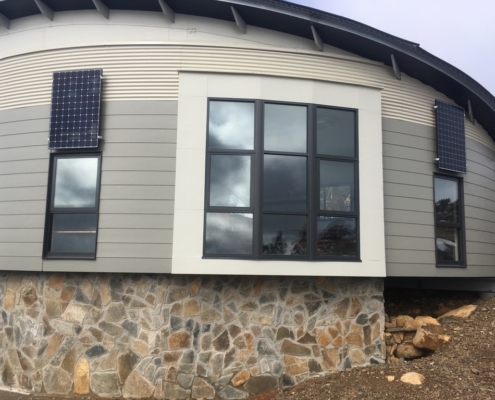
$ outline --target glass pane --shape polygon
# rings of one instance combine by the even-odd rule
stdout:
[[[253,214],[229,213],[207,213],[206,218],[205,251],[206,254],[252,254],[253,218]]]
[[[317,254],[320,256],[357,256],[357,242],[356,219],[351,218],[327,217],[321,216],[317,218]]]
[[[96,192],[98,169],[98,158],[86,157],[81,158],[56,158],[56,165],[54,207],[61,208],[79,208],[86,207],[88,208],[96,206]]]
[[[436,248],[437,260],[438,262],[459,261],[459,250],[458,246],[459,240],[458,229],[452,228],[436,227]]]
[[[329,155],[355,157],[355,113],[351,111],[347,111],[323,108],[317,108],[317,153]]]
[[[326,161],[322,160],[320,163],[320,210],[343,211],[354,211],[354,163],[333,161]]]
[[[287,211],[302,212],[306,211],[306,183],[307,175],[306,171],[307,167],[306,157],[269,155],[264,155],[264,178],[263,207],[265,211]]]
[[[458,182],[453,180],[439,178],[435,177],[435,215],[437,221],[454,222],[459,222],[459,209]]]
[[[209,106],[209,132],[208,145],[210,149],[229,149],[254,150],[254,103],[248,102],[210,101]]]
[[[298,152],[305,153],[307,144],[307,107],[303,106],[282,105],[274,104],[265,104],[264,129],[264,149],[268,151],[275,151]]]
[[[270,255],[303,256],[308,254],[307,247],[307,216],[265,215],[264,215],[263,220],[263,255]]]
[[[251,156],[221,155],[211,155],[211,162],[210,187],[210,206],[248,207],[250,207],[250,192],[251,160]]]
[[[51,245],[50,252],[77,253],[95,253],[96,245],[97,214],[54,214],[53,219]]]

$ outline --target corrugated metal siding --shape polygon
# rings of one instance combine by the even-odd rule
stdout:
[[[166,45],[130,45],[61,49],[11,57],[0,62],[0,86],[1,90],[0,109],[23,107],[31,105],[49,104],[52,72],[59,70],[91,68],[104,68],[105,78],[104,101],[127,100],[178,100],[178,70],[192,71],[255,74],[313,79],[379,87],[383,87],[383,116],[431,126],[435,124],[433,108],[434,99],[449,100],[442,94],[403,73],[401,81],[396,80],[390,67],[333,56],[303,54],[293,51],[271,51],[248,48]],[[466,130],[467,136],[479,141],[495,150],[493,142],[481,127],[467,123]]]
[[[96,261],[83,262],[71,260],[41,260],[46,201],[49,157],[47,145],[49,106],[37,106],[0,111],[0,269],[51,270],[135,272],[136,259],[142,272],[170,272],[171,246],[173,219],[177,101],[122,101],[103,103],[102,112],[103,153],[97,257]]]

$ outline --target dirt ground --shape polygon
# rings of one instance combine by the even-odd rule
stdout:
[[[447,318],[442,320],[448,334],[452,336],[451,341],[432,355],[421,359],[393,364],[377,365],[335,373],[323,378],[315,378],[284,392],[267,394],[251,398],[250,400],[317,400],[386,399],[457,399],[468,400],[472,399],[495,400],[495,298],[479,299],[475,293],[435,291],[389,290],[385,292],[386,304],[386,311],[389,316],[405,314],[413,316],[420,315],[433,315],[440,309],[452,309],[469,304],[477,304],[478,308],[475,313],[466,319]],[[22,395],[0,391],[0,400],[63,400],[67,399],[96,400],[95,396],[62,397]],[[424,385],[414,386],[400,382],[400,377],[406,372],[418,372],[426,377]],[[387,376],[394,376],[392,383],[388,381]]]

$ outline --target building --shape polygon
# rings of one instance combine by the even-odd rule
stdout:
[[[384,361],[383,278],[392,277],[493,278],[495,257],[494,173],[495,98],[467,75],[412,43],[344,18],[277,0],[2,0],[0,6],[0,307],[1,381],[4,386],[36,393],[62,394],[91,392],[104,397],[211,398],[240,399],[259,392],[287,388],[313,375]]]

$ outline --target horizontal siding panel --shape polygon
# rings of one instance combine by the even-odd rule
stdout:
[[[432,175],[433,171],[433,164],[429,163],[412,160],[407,160],[399,158],[389,157],[385,156],[383,159],[383,166],[385,170],[391,170],[408,172],[427,175]]]
[[[0,227],[10,229],[22,228],[23,229],[35,229],[39,228],[43,229],[45,224],[45,215],[44,213],[41,215],[25,215],[21,216],[15,215],[0,215]]]
[[[487,232],[474,230],[470,229],[466,229],[466,240],[472,242],[476,242],[487,243],[491,245],[495,245],[495,231],[493,232]]]
[[[465,193],[464,196],[465,203],[465,207],[474,207],[486,210],[495,212],[495,201],[490,199],[487,199],[469,194]]]
[[[468,219],[483,220],[489,222],[495,223],[495,213],[492,211],[488,211],[486,210],[473,207],[465,207],[465,218]]]
[[[493,255],[495,258],[495,247],[493,244],[487,243],[473,242],[467,241],[466,244],[467,253],[470,254],[476,254]]]
[[[39,173],[20,174],[4,175],[0,175],[0,188],[6,188],[29,187],[46,186],[47,180],[48,178],[46,172],[41,172]]]
[[[165,229],[173,229],[173,215],[161,215],[139,214],[101,214],[99,217],[99,229],[111,228],[112,229]]]
[[[495,255],[483,254],[478,254],[468,253],[467,256],[467,262],[470,267],[477,266],[488,266],[492,267],[492,270],[494,274],[495,272]]]
[[[126,258],[122,257],[118,258],[109,258],[99,257],[95,260],[43,260],[43,270],[45,271],[58,272],[56,271],[64,272],[69,271],[86,273],[91,272],[102,273],[100,272],[119,273],[136,273],[137,270],[141,273],[171,273],[171,259],[133,258]]]
[[[45,187],[31,187],[9,188],[0,188],[0,199],[3,201],[26,201],[41,200],[46,201],[47,191],[46,185]]]
[[[108,157],[105,152],[102,159],[102,171],[175,171],[176,165],[176,157],[119,157]]]
[[[50,114],[50,105],[40,105],[42,106],[21,107],[10,109],[2,110],[0,113],[0,124],[15,122],[22,122],[42,119],[46,119]],[[1,130],[1,125],[0,126],[0,132]]]
[[[0,175],[14,174],[35,173],[43,172],[48,175],[49,163],[48,154],[45,159],[31,160],[16,161],[4,162],[0,162]]]
[[[118,102],[102,102],[102,115],[106,116],[113,115],[127,115],[131,114],[144,115],[178,115],[178,101],[150,101],[146,102],[138,101],[120,101]]]
[[[465,221],[465,225],[466,229],[477,231],[491,232],[495,232],[495,223],[484,219],[480,219],[468,218],[466,217]]]
[[[103,131],[106,129],[175,129],[177,126],[177,115],[135,115],[130,115],[108,116],[102,119],[101,126]]]
[[[480,198],[490,199],[495,198],[495,192],[493,189],[470,182],[466,180],[464,182],[464,190],[465,194],[469,194],[475,196],[482,197]]]
[[[44,230],[39,228],[37,229],[0,229],[0,242],[7,243],[42,243],[43,241]]]
[[[431,213],[397,210],[385,209],[385,222],[393,222],[410,224],[429,225],[433,225],[433,210]]]
[[[419,186],[427,188],[433,188],[433,177],[430,175],[421,175],[413,173],[408,172],[398,171],[384,170],[384,182],[389,183],[400,183],[398,184],[406,183],[413,186]]]
[[[431,126],[424,125],[391,118],[382,118],[382,126],[384,133],[386,132],[400,134],[412,135],[418,137],[427,138],[435,138],[436,136],[435,128]]]
[[[172,242],[173,233],[172,229],[99,229],[98,234],[98,243],[136,243],[171,244]]]
[[[177,139],[177,131],[174,129],[161,129],[151,130],[129,129],[107,129],[104,133],[104,139],[106,143],[176,143]]]
[[[41,257],[18,257],[0,256],[0,270],[25,271],[42,271],[42,262],[43,261]]]
[[[98,243],[97,252],[97,257],[112,257],[151,258],[171,258],[172,254],[172,244],[163,244],[121,243]]]
[[[429,200],[433,202],[433,189],[424,187],[413,186],[405,184],[393,183],[384,183],[384,192],[385,196],[396,196],[414,198]]]
[[[434,242],[435,242],[433,238],[407,237],[390,236],[386,236],[386,248],[392,250],[419,250],[423,251],[428,250],[434,252],[435,250]]]
[[[433,212],[433,202],[427,200],[417,199],[413,199],[405,197],[385,196],[384,200],[384,204],[386,209],[402,210],[412,211],[429,212]]]
[[[37,146],[23,147],[4,149],[0,149],[0,170],[2,167],[2,162],[7,161],[31,160],[36,159],[44,159],[48,158],[49,154],[48,148],[46,143],[43,145]]]
[[[170,185],[174,185],[175,181],[175,173],[173,172],[136,171],[105,171],[101,177],[101,181],[102,185]]]
[[[0,254],[5,257],[42,257],[42,243],[0,243]]]
[[[167,214],[172,215],[174,211],[174,200],[100,200],[100,214]]]
[[[0,215],[22,215],[37,214],[41,214],[45,213],[46,207],[46,201],[20,201],[10,202],[0,201]]]
[[[426,162],[429,163],[433,163],[436,157],[436,153],[420,149],[396,145],[388,144],[384,143],[383,148],[383,155],[385,156],[392,157],[409,160]]]
[[[426,138],[418,137],[413,135],[393,132],[383,131],[383,142],[388,144],[404,146],[433,152],[436,151],[436,142],[433,138]]]
[[[116,157],[114,156],[123,157],[127,156],[138,157],[176,157],[176,145],[171,143],[155,143],[151,144],[145,143],[113,143],[106,145],[104,142],[103,147],[103,153],[105,157]]]
[[[405,263],[428,264],[435,264],[435,251],[424,251],[404,250],[386,249],[386,258],[387,262],[394,263]]]
[[[0,143],[7,139],[4,136],[16,135],[21,134],[26,134],[27,137],[29,133],[35,134],[33,133],[44,133],[44,142],[46,143],[48,137],[49,127],[49,113],[42,119],[32,119],[9,122],[1,123],[0,126]],[[40,140],[36,138],[38,141]]]
[[[108,185],[101,188],[100,199],[105,200],[173,200],[174,198],[175,186],[145,186],[141,185],[139,186],[117,185]]]
[[[385,232],[386,236],[416,237],[420,237],[424,238],[433,239],[434,237],[434,229],[433,225],[429,226],[425,225],[407,224],[390,222],[385,222]]]

